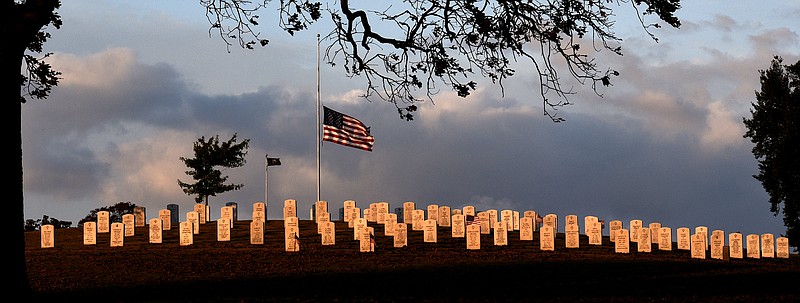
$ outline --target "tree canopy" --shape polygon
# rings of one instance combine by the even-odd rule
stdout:
[[[792,65],[784,65],[782,58],[775,56],[768,70],[760,70],[761,91],[756,91],[756,102],[752,103],[751,118],[742,118],[747,130],[743,137],[748,138],[755,144],[751,151],[758,161],[759,173],[753,177],[760,181],[769,196],[770,210],[776,216],[782,212],[784,224],[787,229],[787,236],[792,246],[797,247],[800,240],[800,61]]]
[[[242,188],[243,184],[226,183],[229,177],[222,174],[219,168],[233,168],[243,166],[246,162],[245,158],[250,139],[245,139],[241,142],[237,143],[237,134],[235,134],[227,141],[220,143],[218,135],[210,138],[207,141],[204,136],[200,138],[193,144],[194,158],[179,157],[190,170],[184,172],[196,181],[195,183],[188,183],[178,180],[178,184],[187,195],[195,195],[195,199],[197,203],[205,202],[208,206],[208,197],[221,193]]]
[[[621,40],[613,31],[615,12],[624,4],[631,6],[645,31],[655,39],[650,29],[660,27],[660,23],[647,23],[645,16],[654,15],[669,26],[680,27],[680,22],[674,14],[680,7],[680,0],[573,0],[539,1],[408,0],[372,9],[375,5],[359,4],[361,8],[351,7],[349,0],[342,0],[325,3],[302,0],[280,0],[280,27],[290,34],[307,29],[327,12],[334,26],[325,37],[331,42],[326,48],[326,58],[331,65],[340,64],[349,77],[361,77],[367,81],[364,97],[376,97],[395,104],[402,119],[411,120],[418,100],[432,100],[433,95],[445,89],[454,91],[463,98],[478,88],[475,77],[487,78],[502,88],[503,81],[516,73],[512,66],[518,59],[527,60],[538,73],[540,94],[545,114],[555,121],[563,121],[551,110],[570,103],[569,96],[576,92],[571,88],[562,86],[562,71],[584,85],[589,85],[598,94],[597,85],[611,86],[612,77],[620,75],[617,70],[600,66],[591,53],[606,50],[622,56]],[[258,29],[260,13],[267,8],[269,1],[224,0],[218,1],[202,0],[211,27],[230,46],[236,43],[247,49],[267,45],[269,40],[260,36]]]

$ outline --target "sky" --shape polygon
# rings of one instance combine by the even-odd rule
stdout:
[[[466,99],[445,90],[420,105],[413,122],[400,120],[392,103],[359,98],[366,84],[362,78],[348,78],[340,66],[320,66],[321,104],[357,118],[370,127],[376,141],[372,153],[324,141],[320,150],[321,199],[327,201],[335,219],[344,200],[355,200],[359,208],[384,200],[394,209],[411,200],[420,208],[430,204],[487,209],[535,210],[541,214],[596,216],[605,220],[656,222],[672,228],[701,226],[744,233],[785,233],[781,214],[774,216],[762,185],[751,176],[759,172],[743,122],[759,89],[759,70],[767,69],[774,55],[782,56],[786,64],[800,61],[800,1],[725,1],[685,1],[677,14],[683,26],[653,30],[657,43],[641,27],[628,6],[619,7],[615,33],[622,39],[623,57],[606,52],[595,53],[601,70],[609,67],[621,72],[611,86],[599,88],[600,97],[588,87],[577,86],[570,105],[556,111],[566,122],[555,123],[545,116],[530,62],[518,61],[517,75],[505,81],[504,90],[485,81]],[[33,100],[23,105],[22,118],[25,218],[40,219],[43,215],[76,223],[94,209],[127,201],[146,208],[150,219],[168,204],[179,204],[181,215],[193,207],[195,197],[184,194],[176,181],[192,182],[180,157],[193,157],[192,144],[201,137],[227,140],[234,134],[250,140],[245,166],[222,171],[244,188],[210,197],[212,221],[227,202],[237,202],[239,219],[251,219],[252,203],[268,199],[268,219],[282,219],[283,200],[296,199],[303,218],[317,198],[316,107],[317,48],[316,34],[330,31],[324,21],[293,37],[277,29],[275,20],[262,16],[262,33],[272,42],[264,49],[227,48],[218,36],[210,35],[208,22],[198,1],[75,1],[65,1],[59,11],[64,23],[45,46],[55,70],[62,71],[62,80],[47,100]],[[265,175],[265,156],[281,158],[282,166],[270,166]]]

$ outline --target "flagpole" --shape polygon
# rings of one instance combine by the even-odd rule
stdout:
[[[320,151],[321,147],[320,133],[321,129],[320,122],[320,61],[320,35],[318,32],[317,37],[317,92],[316,115],[316,137],[317,167],[317,200],[315,201],[320,201],[321,181]]]
[[[268,199],[268,175],[269,159],[267,154],[265,154],[265,185],[264,204],[265,202],[264,213],[265,211],[264,217],[265,221],[267,219],[268,209],[268,204],[269,206]]]

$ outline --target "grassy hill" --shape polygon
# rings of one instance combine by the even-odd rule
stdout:
[[[639,254],[634,243],[629,254],[615,253],[613,244],[605,237],[601,246],[589,245],[586,236],[581,235],[580,248],[565,248],[563,233],[556,236],[556,251],[540,251],[538,233],[532,241],[520,241],[518,232],[508,232],[509,246],[494,246],[492,235],[482,235],[480,251],[467,250],[465,239],[451,237],[449,227],[439,227],[437,243],[424,243],[421,231],[409,231],[407,247],[393,248],[392,237],[383,236],[382,225],[369,223],[376,230],[376,252],[362,253],[346,223],[336,221],[336,245],[322,246],[314,222],[300,220],[301,250],[297,252],[284,252],[283,221],[267,221],[264,245],[250,245],[249,221],[235,221],[230,242],[217,242],[216,222],[205,223],[191,246],[179,246],[177,227],[165,232],[162,244],[149,244],[147,227],[137,227],[134,236],[126,237],[123,247],[110,247],[109,234],[98,234],[98,244],[83,246],[82,230],[77,228],[55,230],[55,248],[40,248],[40,232],[26,232],[26,256],[30,283],[40,299],[115,302],[184,302],[387,301],[460,302],[473,301],[588,302],[800,302],[800,258],[794,254],[788,259],[734,259],[730,260],[692,259],[689,251],[657,251]]]

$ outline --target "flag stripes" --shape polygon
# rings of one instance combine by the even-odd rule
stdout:
[[[370,129],[357,119],[328,108],[324,106],[323,141],[333,142],[342,145],[352,147],[368,151],[371,151],[374,143],[374,137],[370,135]]]

